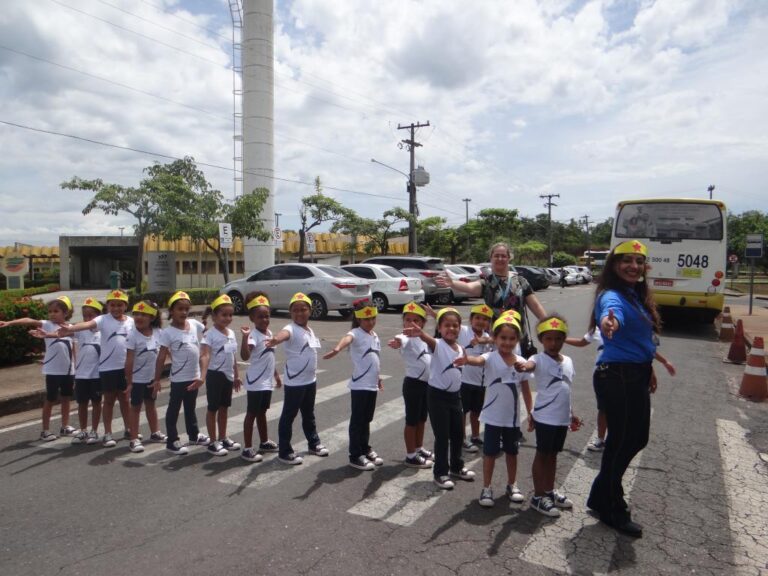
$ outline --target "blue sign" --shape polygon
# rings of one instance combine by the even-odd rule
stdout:
[[[748,258],[763,258],[763,245],[764,241],[763,234],[747,234],[746,238],[745,257]]]

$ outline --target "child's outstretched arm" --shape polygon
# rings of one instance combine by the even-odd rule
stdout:
[[[536,363],[531,360],[526,361],[522,358],[518,356],[518,360],[514,364],[515,369],[519,372],[532,372],[536,367]]]
[[[32,327],[38,329],[42,326],[42,321],[37,319],[29,318],[18,318],[13,320],[7,321],[0,321],[0,328],[16,326],[21,326]]]
[[[277,335],[270,339],[265,342],[266,346],[271,348],[276,346],[283,342],[287,341],[291,338],[291,333],[287,330],[284,329],[277,333]]]
[[[402,348],[402,339],[399,335],[394,337],[388,341],[388,346],[393,349],[398,349]]]
[[[583,347],[587,346],[591,343],[583,337],[582,338],[566,337],[565,343],[569,345],[579,347]]]
[[[348,334],[343,337],[340,340],[337,344],[332,350],[327,353],[323,355],[323,359],[330,359],[336,356],[340,352],[346,348],[351,344],[354,339],[352,335]]]
[[[463,351],[465,352],[454,360],[454,366],[460,367],[466,365],[477,367],[481,367],[485,365],[486,359],[482,356],[468,356],[465,350]]]
[[[662,355],[658,351],[655,354],[655,359],[661,363],[666,369],[670,376],[676,376],[676,369],[672,363]]]
[[[91,330],[97,326],[96,320],[91,320],[87,321],[69,325],[65,327],[60,328],[57,332],[57,336],[60,337],[70,336],[77,332],[87,330]]]
[[[426,333],[423,329],[418,326],[414,324],[403,329],[403,334],[410,337],[419,337],[425,342],[432,352],[434,352],[436,345],[436,339]]]

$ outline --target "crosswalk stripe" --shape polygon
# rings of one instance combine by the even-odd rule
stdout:
[[[220,482],[252,489],[258,489],[274,485],[285,480],[298,473],[327,459],[307,455],[303,464],[290,466],[279,462],[276,457],[265,463],[254,465],[261,467],[254,476],[253,467],[247,466],[219,478]],[[370,426],[370,431],[372,435],[372,445],[376,440],[373,434],[389,425],[404,419],[404,406],[402,398],[398,398],[377,406],[373,421]],[[345,451],[348,443],[348,421],[344,421],[319,432],[321,442],[332,452]],[[294,450],[299,454],[307,450],[306,440],[293,444]]]
[[[717,429],[725,489],[728,501],[728,510],[733,554],[738,574],[761,574],[768,566],[768,547],[765,542],[768,523],[768,494],[766,490],[765,467],[758,455],[746,439],[747,431],[735,421],[717,419]]]
[[[393,479],[377,490],[375,494],[359,502],[346,511],[349,513],[383,521],[400,526],[408,526],[412,524],[431,508],[445,491],[437,487],[432,481],[433,474],[431,469],[425,469],[412,473],[406,473]],[[524,404],[520,404],[520,426],[527,421],[527,414]],[[483,461],[481,456],[464,463],[469,468],[474,467],[477,463]],[[532,397],[535,402],[535,392],[532,392]]]
[[[589,572],[599,574],[608,573],[614,548],[620,537],[618,533],[609,527],[593,528],[601,522],[588,514],[584,505],[600,465],[601,453],[590,453],[585,446],[562,484],[561,491],[574,501],[574,509],[563,511],[560,517],[544,524],[532,535],[519,557],[528,562],[569,574],[582,572],[585,566],[589,566]],[[624,476],[625,496],[628,502],[644,452],[640,452],[635,458]]]

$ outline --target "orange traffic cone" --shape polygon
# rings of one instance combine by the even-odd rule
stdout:
[[[743,364],[746,360],[746,345],[744,335],[743,324],[741,319],[737,320],[734,338],[731,344],[727,358],[727,361],[736,364]]]
[[[723,342],[732,342],[734,337],[734,327],[732,318],[730,313],[730,309],[726,307],[723,312],[722,319],[719,336],[719,340]]]
[[[739,395],[754,401],[763,401],[768,395],[768,378],[766,374],[764,343],[762,337],[755,337],[750,352],[740,388]]]

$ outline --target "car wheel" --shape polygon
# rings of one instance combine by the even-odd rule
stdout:
[[[453,300],[453,291],[448,291],[450,292],[439,294],[436,299],[436,302],[441,305],[446,305],[450,304]]]
[[[388,300],[384,294],[378,293],[374,293],[372,296],[372,302],[374,306],[376,306],[378,312],[383,313],[387,309],[389,305]]]
[[[310,297],[312,304],[312,308],[310,316],[311,320],[322,320],[326,318],[328,314],[327,304],[323,298],[319,295],[315,294],[311,294]]]
[[[237,291],[233,291],[227,294],[232,301],[234,308],[235,314],[242,314],[245,310],[245,305],[243,296]]]

